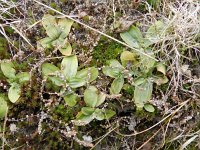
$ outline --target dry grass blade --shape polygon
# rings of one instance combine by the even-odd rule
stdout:
[[[182,145],[181,144],[180,150],[183,150],[190,144],[199,136],[197,135],[194,136],[189,139]]]

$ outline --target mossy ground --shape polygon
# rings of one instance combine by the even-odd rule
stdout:
[[[78,149],[89,149],[79,143],[72,137],[67,137],[62,131],[73,130],[77,132],[77,137],[82,141],[84,135],[91,136],[94,144],[99,142],[94,149],[134,149],[139,147],[153,136],[156,131],[161,130],[146,145],[143,149],[156,149],[171,150],[178,149],[184,142],[188,140],[187,135],[197,132],[199,135],[200,123],[200,118],[199,111],[200,107],[199,100],[199,95],[193,92],[193,83],[189,82],[185,83],[189,77],[181,75],[182,81],[178,88],[176,96],[169,92],[171,87],[174,90],[173,82],[177,76],[177,72],[173,74],[174,68],[178,64],[173,64],[175,58],[167,60],[166,55],[163,51],[165,47],[161,45],[161,53],[156,55],[167,62],[168,66],[167,75],[172,84],[165,84],[161,86],[154,85],[153,97],[152,100],[157,109],[154,113],[150,113],[143,110],[137,110],[132,99],[134,92],[134,87],[127,83],[123,88],[121,97],[107,99],[105,104],[101,108],[106,107],[116,111],[116,115],[109,120],[100,121],[94,120],[88,125],[79,127],[70,122],[77,115],[84,103],[80,100],[76,106],[72,108],[68,107],[64,102],[56,93],[59,92],[59,88],[48,81],[44,88],[46,92],[40,91],[43,83],[40,70],[36,67],[40,61],[51,55],[52,49],[41,51],[37,50],[37,41],[46,36],[45,30],[40,23],[22,33],[32,43],[32,47],[19,35],[12,29],[7,26],[3,27],[6,33],[13,43],[9,43],[7,39],[1,35],[0,40],[0,59],[10,59],[14,62],[15,67],[18,72],[27,71],[32,73],[31,82],[26,84],[22,87],[22,94],[20,99],[17,103],[13,104],[7,100],[9,107],[7,118],[6,127],[3,129],[5,118],[0,121],[0,136],[2,140],[3,130],[5,138],[4,149],[9,149],[13,148],[20,149],[31,149],[35,150],[42,149]],[[86,3],[85,1],[69,1],[65,0],[59,1],[51,1],[45,0],[44,3],[53,8],[66,14],[77,15],[81,21],[99,30],[107,33],[119,39],[118,29],[115,31],[113,27],[114,21],[119,21],[121,17],[124,22],[128,24],[131,18],[135,24],[140,21],[146,29],[146,23],[150,22],[148,15],[159,18],[159,12],[164,5],[164,0],[153,4],[150,0],[148,5],[141,3],[137,4],[131,1],[116,1],[114,5],[109,2],[105,3],[101,2]],[[102,66],[107,64],[108,59],[120,59],[120,53],[127,48],[116,42],[87,29],[84,26],[74,23],[69,39],[72,45],[74,54],[77,54],[80,60],[80,68],[87,66],[95,66],[101,69]],[[6,19],[11,20],[17,18],[27,17],[22,24],[22,29],[26,29],[36,21],[40,21],[44,13],[57,14],[53,11],[42,7],[30,1],[26,7],[21,4],[10,9],[8,13],[3,13],[1,23],[5,23]],[[195,56],[200,54],[198,50],[190,52],[192,48],[186,46],[179,49],[180,53],[179,57],[183,55],[178,63],[182,64],[187,63],[192,67],[198,65],[199,61]],[[181,110],[154,128],[136,136],[129,136],[136,131],[142,131],[153,126],[162,119],[166,112],[170,109],[189,99],[191,100]],[[108,94],[109,87],[112,79],[100,74],[100,78],[92,84],[97,84],[99,88]],[[8,91],[9,85],[0,69],[0,93],[6,95]],[[193,150],[199,149],[199,137],[186,148]],[[53,59],[48,61],[60,67],[60,59]],[[44,114],[48,115],[41,121],[42,131],[43,132],[39,133],[39,124]],[[150,5],[155,12],[147,15],[149,10]],[[14,124],[17,127],[15,131],[11,131],[10,127]],[[182,132],[184,136],[172,141],[169,141],[179,136]],[[52,58],[60,56],[60,53],[52,54]],[[83,89],[79,88],[76,92],[83,94]],[[18,54],[19,50],[24,51],[23,55]],[[117,13],[113,14],[113,7]],[[199,41],[198,38],[191,41]],[[169,52],[173,48],[169,46]],[[5,7],[9,4],[3,4]],[[142,14],[146,15],[145,19]],[[44,106],[49,103],[48,107]],[[1,139],[0,145],[3,143]],[[84,16],[80,15],[87,14]]]

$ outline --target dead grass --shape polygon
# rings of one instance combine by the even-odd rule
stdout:
[[[153,143],[158,142],[156,149],[167,149],[167,145],[179,143],[178,148],[183,149],[194,141],[197,148],[198,147],[199,135],[199,129],[195,129],[195,125],[199,125],[198,116],[199,118],[200,98],[200,93],[196,93],[195,86],[200,83],[198,77],[194,75],[193,68],[199,63],[200,49],[200,5],[198,1],[192,0],[169,1],[161,0],[162,8],[163,9],[155,10],[145,1],[140,1],[148,10],[143,13],[137,13],[141,17],[138,21],[141,25],[141,29],[144,30],[156,20],[162,19],[167,25],[165,30],[169,30],[160,43],[156,44],[153,48],[159,61],[165,62],[168,68],[168,77],[170,81],[165,91],[160,90],[160,95],[155,94],[152,100],[154,104],[160,104],[163,110],[160,110],[160,119],[154,118],[158,122],[146,129],[133,134],[127,135],[120,133],[114,127],[103,136],[100,139],[95,145],[99,144],[103,139],[110,135],[114,136],[118,134],[124,138],[123,142],[125,142],[129,136],[134,137],[139,134],[145,134],[147,131],[152,130],[152,134],[149,138],[144,140],[142,145],[141,143],[138,149],[142,149],[147,144],[149,143],[153,149]],[[34,47],[34,46],[27,37],[24,28],[28,30],[34,30],[33,27],[37,26],[40,20],[31,26],[24,23],[27,18],[20,19],[17,14],[11,12],[10,10],[14,8],[20,13],[27,12],[27,10],[22,10],[18,8],[27,2],[24,1],[16,2],[6,1],[0,1],[0,17],[1,21],[0,28],[0,32],[7,40],[10,45],[10,51],[13,57],[16,52],[12,50],[13,46],[16,49],[14,45],[13,37],[9,37],[6,33],[4,29],[5,26],[9,26],[13,28],[18,35],[22,47],[19,51],[28,47]],[[122,11],[122,17],[126,18],[122,21],[130,21],[126,19],[132,17],[130,15],[133,10],[132,9],[127,1],[119,0],[108,2],[109,17],[114,16],[113,22],[109,23],[105,20],[105,26],[112,26],[119,18],[116,17],[117,10]],[[115,37],[112,37],[97,29],[77,19],[59,12],[45,4],[38,2],[42,7],[46,7],[47,10],[52,10],[56,12],[60,15],[62,15],[71,19],[92,31],[111,39],[130,48],[131,47]],[[159,135],[163,138],[159,141],[153,139]],[[120,123],[120,116],[113,123]],[[119,126],[118,129],[123,128],[123,126]],[[41,67],[36,64],[37,67],[33,69]],[[178,106],[180,106],[176,109],[172,109]],[[7,14],[6,18],[3,14]],[[196,108],[192,107],[196,104]],[[160,131],[164,128],[164,132]],[[153,128],[158,126],[160,128]]]

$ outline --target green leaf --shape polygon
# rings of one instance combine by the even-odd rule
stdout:
[[[55,17],[48,14],[47,14],[43,16],[42,20],[42,24],[45,29],[47,34],[51,39],[55,39],[59,37],[60,33],[61,33],[56,26],[57,26],[56,19]]]
[[[13,63],[8,60],[3,60],[1,63],[1,69],[3,73],[7,78],[14,79],[15,78],[16,70],[15,71]]]
[[[165,35],[166,30],[166,26],[163,22],[159,20],[160,21],[157,21],[149,27],[148,31],[147,29],[146,38],[149,39],[152,43],[156,43],[162,40],[162,39]]]
[[[76,120],[74,121],[75,125],[79,126],[88,124],[89,123],[94,119],[94,116],[92,115],[88,115],[88,116],[83,114],[82,112],[79,112],[76,117]]]
[[[138,78],[134,81],[134,85],[137,86],[138,86],[144,83],[145,81],[146,83],[146,79],[141,77],[139,78]]]
[[[109,119],[115,115],[117,113],[115,111],[106,109],[104,112],[105,118],[105,119]]]
[[[164,74],[165,76],[166,74],[166,66],[162,63],[158,63],[156,67],[158,69],[156,70]]]
[[[96,108],[87,107],[83,107],[81,110],[81,111],[83,114],[89,116],[87,115],[92,115],[94,113],[95,109]]]
[[[139,108],[143,108],[145,103],[147,103],[151,98],[152,94],[153,86],[152,82],[147,81],[143,83],[138,86],[135,86],[134,97],[134,101],[137,107]]]
[[[71,27],[73,23],[73,21],[65,18],[62,18],[58,20],[58,27],[61,31],[60,39],[61,38],[66,38],[69,33],[71,29]]]
[[[59,78],[60,77],[53,76],[49,76],[48,79],[55,85],[59,86],[63,86],[64,85],[64,81]]]
[[[123,40],[124,41],[130,46],[136,48],[140,48],[140,46],[137,40],[138,39],[134,39],[136,38],[132,36],[129,32],[130,31],[125,31],[127,32],[120,33],[120,35]]]
[[[98,76],[99,72],[98,74],[98,69],[94,67],[89,67],[91,68],[86,68],[81,70],[77,72],[76,77],[79,78],[84,78],[85,80],[89,80],[89,82],[91,82],[95,80]]]
[[[62,54],[66,56],[70,56],[72,52],[72,48],[69,42],[67,42],[64,44],[65,45],[60,48],[59,49],[59,50]]]
[[[54,39],[52,42],[52,45],[57,48],[64,46],[65,42],[65,39],[61,38],[56,38],[58,39]]]
[[[142,67],[145,67],[141,69],[145,70],[143,71],[147,73],[147,71],[148,73],[150,69],[154,67],[156,61],[155,60],[148,57],[144,55],[140,55],[141,59]],[[147,49],[146,51],[146,55],[147,54],[154,58],[155,57],[153,53],[150,49]]]
[[[110,92],[112,94],[119,94],[123,86],[124,82],[124,78],[123,77],[119,77],[115,79],[114,79],[111,85]]]
[[[158,85],[161,85],[167,83],[169,81],[167,77],[165,76],[160,76],[162,77],[156,76],[154,77],[153,78],[154,82]]]
[[[106,96],[106,94],[102,92],[100,92],[98,96],[97,103],[96,102],[96,107],[100,106],[105,100]]]
[[[122,70],[125,68],[120,64],[118,60],[112,59],[113,60],[109,60],[109,66],[114,68],[118,68]]]
[[[72,107],[76,105],[77,101],[77,95],[75,94],[70,94],[65,96],[64,97],[65,102],[68,106]]]
[[[89,88],[85,90],[84,95],[84,100],[87,106],[91,107],[95,107],[97,103],[98,99],[98,91],[96,87],[92,86],[89,87]]]
[[[69,82],[68,83],[71,88],[77,88],[83,86],[87,83],[86,79],[82,78],[75,78],[77,77],[69,79]]]
[[[64,58],[61,63],[61,69],[63,72],[67,80],[69,80],[71,78],[75,77],[76,73],[77,73],[78,65],[78,60],[76,55],[72,55],[74,56],[69,56]]]
[[[56,18],[53,16],[49,14],[45,14],[42,19],[42,24],[45,29],[46,29],[47,26],[52,26],[58,24],[56,22]]]
[[[107,66],[105,66],[105,68],[104,66],[102,70],[105,75],[110,77],[113,78],[118,78],[121,73],[122,75],[122,69],[118,68],[111,67]]]
[[[30,74],[27,72],[20,72],[22,73],[18,73],[16,76],[19,81],[20,84],[22,84],[30,80]]]
[[[139,28],[135,26],[132,25],[129,30],[129,32],[128,30],[129,34],[133,37],[132,38],[136,39],[138,43],[144,42],[143,41],[143,36]]]
[[[121,54],[120,58],[123,66],[126,66],[128,62],[132,61],[131,62],[137,61],[136,60],[136,55],[134,53],[127,51],[123,51]]]
[[[149,47],[149,46],[153,44],[149,39],[143,39],[143,44],[142,44],[145,49]]]
[[[8,109],[7,103],[1,95],[0,97],[0,119],[4,117]]]
[[[97,108],[94,113],[94,117],[98,120],[102,120],[106,118],[105,117],[104,110],[102,110]]]
[[[149,112],[154,112],[155,110],[155,108],[150,104],[145,104],[144,107],[145,110]]]
[[[54,40],[49,37],[45,37],[47,38],[44,38],[40,40],[39,41],[39,42],[43,48],[52,48],[52,41]]]
[[[52,75],[59,71],[60,71],[60,69],[54,65],[49,63],[46,63],[42,64],[42,75],[45,76]]]
[[[21,94],[21,90],[20,85],[16,83],[12,83],[11,87],[9,88],[8,95],[9,100],[13,103],[15,103],[19,98]]]

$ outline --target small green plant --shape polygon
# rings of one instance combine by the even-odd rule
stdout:
[[[83,86],[95,80],[98,76],[98,69],[94,67],[91,67],[83,69],[77,72],[78,68],[78,63],[77,56],[75,55],[64,57],[61,63],[61,69],[60,69],[52,64],[48,63],[44,63],[42,66],[42,73],[45,79],[50,81],[54,84],[61,87],[60,94],[63,98],[66,104],[71,107],[75,106],[77,102],[77,100],[79,96],[75,93],[75,89]],[[94,119],[100,120],[107,119],[111,118],[115,113],[114,111],[105,109],[102,109],[96,108],[100,105],[105,101],[106,95],[105,93],[99,92],[98,91],[95,86],[88,86],[90,87],[86,89],[84,93],[84,103],[85,101],[87,107],[83,107],[76,117],[75,123],[78,125],[83,125],[87,124],[93,120]]]
[[[99,92],[97,88],[93,86],[90,86],[85,90],[84,95],[84,102],[85,102],[87,107],[83,107],[79,113],[77,114],[75,122],[76,125],[82,125],[90,123],[93,119],[101,120],[108,119],[115,115],[115,112],[111,110],[107,109],[102,109],[96,108],[99,106],[104,102],[106,98],[106,94],[102,93],[104,92]]]
[[[56,86],[60,87],[60,95],[68,106],[71,107],[75,106],[80,96],[75,92],[77,88],[87,85],[98,77],[98,68],[92,67],[86,68],[78,71],[78,60],[76,55],[71,55],[72,49],[71,45],[67,42],[67,38],[66,38],[70,31],[73,21],[66,19],[67,18],[57,19],[50,15],[44,15],[42,22],[48,36],[38,42],[42,45],[42,47],[46,49],[56,47],[54,48],[58,48],[61,53],[67,57],[62,59],[60,68],[50,63],[46,63],[42,64],[42,74],[44,79],[51,82]],[[82,122],[82,124],[87,124],[94,119],[100,120],[107,119],[113,116],[115,112],[111,110],[96,108],[100,105],[105,101],[106,95],[103,93],[98,91],[94,86],[91,86],[85,90],[84,95],[84,100],[87,107],[83,107],[76,117],[77,118],[76,123],[78,126],[78,122]]]
[[[159,85],[169,82],[166,76],[166,66],[162,63],[158,63],[154,60],[149,58],[148,57],[134,52],[125,51],[121,53],[121,64],[116,60],[110,60],[108,66],[103,67],[103,73],[108,76],[114,79],[111,85],[110,92],[112,94],[119,94],[124,84],[124,78],[127,78],[128,82],[135,88],[134,91],[133,100],[136,106],[139,110],[143,108],[149,112],[154,112],[154,107],[147,102],[151,99],[153,87],[153,82]],[[156,23],[150,26],[146,33],[144,38],[139,28],[135,27],[136,26],[131,26],[129,30],[125,32],[120,34],[122,38],[128,45],[148,54],[153,57],[155,57],[153,52],[150,46],[161,41],[164,36],[165,32],[166,32],[164,23],[158,20]],[[154,71],[156,67],[156,72]]]
[[[7,81],[10,85],[10,87],[8,91],[8,99],[13,103],[14,103],[20,98],[21,94],[21,86],[26,82],[30,80],[30,76],[28,72],[24,72],[16,73],[16,71],[12,62],[8,60],[2,60],[1,63],[1,70],[6,78],[7,78]],[[7,101],[7,97],[4,95],[0,94],[0,118],[3,118],[8,109]]]
[[[78,88],[85,85],[90,82],[94,81],[98,76],[98,69],[94,67],[91,67],[83,69],[79,71],[78,70],[78,60],[76,55],[72,55],[64,58],[63,59],[61,63],[61,67],[60,69],[56,66],[52,64],[48,63],[44,63],[42,66],[42,73],[45,79],[49,80],[54,84],[60,87],[62,87],[60,91],[60,93],[63,97],[67,105],[71,106],[71,107],[75,105],[76,103],[77,98],[77,94],[75,94],[74,89]]]
[[[59,49],[59,50],[63,55],[67,56],[71,55],[72,49],[71,45],[70,44],[67,40],[67,37],[70,31],[71,27],[73,23],[73,21],[65,18],[57,19],[54,16],[47,14],[42,18],[42,24],[45,29],[48,36],[40,40],[39,43],[44,48],[51,48],[55,47],[55,48]]]
[[[21,86],[26,82],[30,80],[30,76],[28,72],[24,72],[16,73],[16,69],[15,71],[14,66],[12,62],[8,60],[3,60],[1,63],[1,70],[6,78],[7,78],[7,80],[10,85],[10,87],[8,91],[8,97],[11,102],[14,103],[20,98],[21,92]]]

